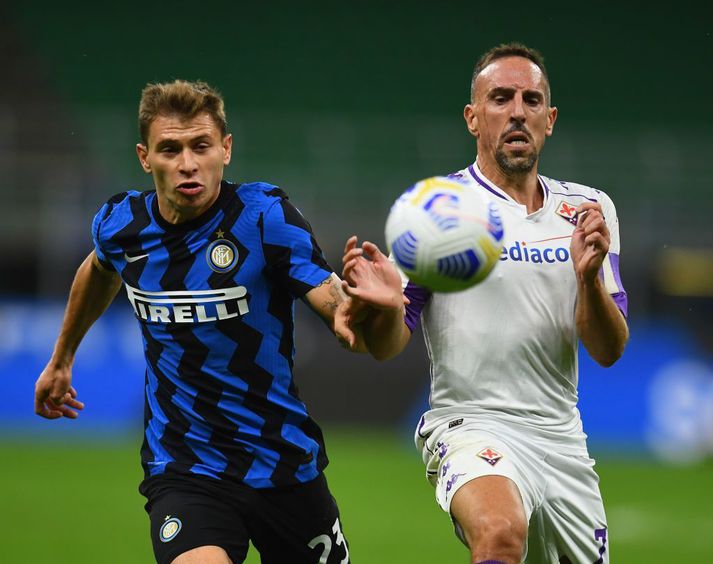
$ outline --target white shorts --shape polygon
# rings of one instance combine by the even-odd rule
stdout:
[[[489,425],[487,430],[474,421],[457,419],[435,429],[426,440],[419,440],[429,480],[435,487],[437,501],[444,510],[450,513],[450,505],[456,491],[470,480],[487,475],[504,476],[513,481],[518,488],[529,523],[526,562],[530,564],[557,564],[564,555],[573,564],[607,564],[609,560],[609,546],[605,513],[598,485],[599,479],[593,468],[595,463],[590,457],[562,453],[528,435],[503,426]],[[456,522],[456,534],[463,539]]]

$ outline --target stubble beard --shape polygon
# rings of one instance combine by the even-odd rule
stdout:
[[[526,174],[532,171],[536,164],[538,159],[538,153],[534,151],[525,158],[519,157],[509,157],[501,147],[495,152],[495,158],[497,163],[503,171],[509,174],[516,175]]]

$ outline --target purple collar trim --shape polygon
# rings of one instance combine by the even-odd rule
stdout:
[[[485,179],[481,177],[475,169],[472,163],[468,168],[468,169],[475,181],[483,187],[500,198],[508,201],[508,198],[496,191],[487,183]],[[545,200],[547,200],[549,195],[550,191],[546,184],[540,175],[538,175],[538,181],[543,190]]]
[[[485,180],[480,177],[476,172],[472,164],[468,168],[469,171],[478,184],[479,184],[486,189],[500,198],[507,201],[508,199],[504,196],[490,187]]]

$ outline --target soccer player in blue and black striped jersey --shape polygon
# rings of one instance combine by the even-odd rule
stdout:
[[[320,315],[346,347],[359,352],[370,349],[346,322],[354,310],[313,236],[309,224],[278,187],[262,182],[236,184],[223,180],[223,168],[230,163],[232,145],[221,96],[206,83],[177,82],[149,85],[143,90],[139,113],[141,140],[136,149],[143,170],[153,176],[155,191],[128,191],[110,198],[96,214],[92,227],[95,248],[80,267],[71,290],[62,329],[51,359],[36,384],[35,411],[45,418],[76,417],[83,406],[71,384],[71,366],[81,339],[124,285],[142,332],[147,366],[145,385],[145,437],[141,453],[145,477],[140,487],[151,522],[151,536],[157,561],[162,564],[222,564],[243,562],[251,540],[265,563],[349,563],[348,545],[341,531],[338,509],[322,473],[327,461],[322,434],[299,397],[293,377],[293,311],[295,298],[302,298]],[[380,324],[403,315],[402,284],[395,268],[384,264],[393,302],[360,322]]]

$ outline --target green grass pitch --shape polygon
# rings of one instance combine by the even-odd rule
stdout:
[[[21,564],[136,564],[153,562],[147,531],[148,523],[137,487],[141,473],[138,456],[138,444],[45,444],[15,439],[0,440],[2,463],[0,473],[0,561]],[[384,431],[327,429],[326,438],[331,461],[327,473],[330,486],[339,503],[353,561],[358,564],[433,564],[464,563],[468,560],[467,552],[453,536],[449,519],[437,507],[418,456],[403,437]],[[603,458],[598,464],[609,522],[612,562],[626,564],[669,562],[713,563],[713,462],[690,467],[665,466],[647,461],[626,461]],[[260,558],[252,551],[246,563],[257,564]]]

